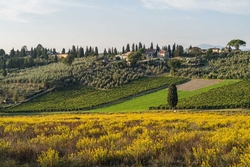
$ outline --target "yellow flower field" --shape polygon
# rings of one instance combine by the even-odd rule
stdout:
[[[242,167],[249,166],[250,162],[250,115],[246,112],[175,112],[150,112],[146,113],[130,113],[108,114],[66,114],[23,116],[2,116],[0,120],[0,166],[19,166],[32,167],[39,166],[46,167],[73,166],[77,167],[106,166],[185,166],[223,167],[232,166]]]

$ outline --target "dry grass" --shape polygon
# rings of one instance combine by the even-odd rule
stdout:
[[[216,80],[200,79],[196,79],[192,80],[183,84],[177,86],[178,91],[179,90],[186,91],[191,91],[196,90],[209,86],[222,82],[224,80]]]

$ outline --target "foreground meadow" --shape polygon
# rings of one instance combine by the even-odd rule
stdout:
[[[248,133],[250,129],[250,116],[248,112],[230,112],[162,112],[140,113],[100,114],[64,114],[44,115],[22,116],[2,116],[0,120],[0,166],[22,166],[29,167],[42,166],[46,167],[73,166],[136,166],[204,166],[208,167],[221,166],[248,166],[250,163],[250,134]]]

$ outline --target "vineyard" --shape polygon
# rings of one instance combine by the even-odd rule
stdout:
[[[154,92],[138,97],[130,99],[120,103],[109,106],[107,106],[92,110],[90,111],[97,112],[120,112],[147,111],[149,108],[149,106],[159,106],[167,103],[166,98],[167,100],[167,89],[161,89],[161,90]],[[192,80],[179,85],[177,85],[178,89],[178,96],[179,100],[186,98],[187,98],[201,94],[207,92],[212,89],[219,88],[223,86],[239,82],[240,80],[207,80],[207,82],[204,81],[206,80],[196,80]],[[208,84],[207,83],[214,84],[209,86],[208,85]],[[195,88],[197,90],[192,90]]]
[[[250,106],[250,86],[249,88],[250,81],[245,80],[247,81],[243,81],[223,86],[218,88],[212,89],[206,92],[201,93],[194,96],[181,99],[178,103],[177,108],[180,109],[219,109],[240,108],[249,108]],[[156,107],[156,108],[160,109],[164,109],[169,108],[168,105],[162,105],[158,107]],[[153,106],[151,109],[156,109]]]
[[[47,94],[42,97],[33,100],[33,101],[25,103],[19,106],[6,110],[5,112],[26,112],[49,111],[74,111],[78,110],[89,109],[95,106],[118,100],[125,98],[156,88],[163,86],[166,86],[171,83],[178,83],[185,82],[187,79],[169,77],[163,76],[158,77],[142,78],[140,79],[125,85],[111,89],[103,90],[97,90],[89,87],[81,86],[68,88],[64,90],[57,91]]]
[[[29,167],[44,166],[58,167],[65,166],[85,167],[98,166],[188,166],[203,166],[210,167],[219,166],[223,167],[234,166],[248,166],[250,162],[249,156],[250,148],[250,137],[249,133],[250,127],[250,117],[249,113],[239,112],[212,112],[208,113],[198,112],[181,112],[177,113],[167,112],[153,112],[149,113],[104,114],[71,114],[28,116],[2,116],[0,122],[0,166],[25,166]]]

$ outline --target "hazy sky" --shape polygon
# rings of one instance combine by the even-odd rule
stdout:
[[[48,48],[56,48],[58,52],[64,47],[67,51],[72,45],[85,47],[88,46],[98,46],[99,52],[103,52],[103,48],[113,47],[117,47],[118,51],[128,43],[136,43],[143,42],[148,48],[151,42],[160,46],[176,43],[181,44],[185,47],[198,45],[205,43],[224,46],[232,39],[240,39],[244,40],[248,43],[247,48],[250,48],[250,0],[0,0],[0,48],[3,48],[8,54],[11,48],[19,49],[25,45],[29,48],[36,47],[39,43]]]

